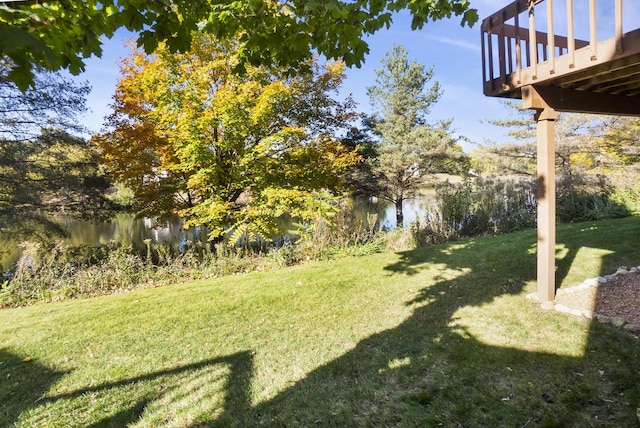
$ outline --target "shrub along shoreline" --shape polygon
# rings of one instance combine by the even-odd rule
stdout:
[[[157,245],[148,240],[142,251],[114,242],[98,247],[70,247],[60,243],[47,246],[30,242],[22,243],[22,255],[12,270],[4,274],[6,278],[0,292],[0,307],[22,306],[40,302],[101,295],[132,290],[136,288],[162,286],[181,281],[203,279],[234,274],[277,269],[313,260],[324,260],[356,255],[368,255],[385,251],[403,251],[423,246],[459,240],[475,236],[501,234],[534,228],[536,221],[535,182],[476,178],[467,179],[457,184],[446,182],[437,185],[435,200],[426,215],[404,228],[389,231],[380,229],[372,216],[364,222],[353,219],[344,204],[330,221],[322,220],[300,226],[297,240],[274,243],[245,243],[235,246],[222,243],[214,245],[188,242],[182,249],[170,244]],[[623,192],[612,188],[602,176],[573,175],[559,179],[557,213],[559,223],[619,218],[638,212],[638,193],[634,191]]]

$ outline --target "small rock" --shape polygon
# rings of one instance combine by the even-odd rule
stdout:
[[[616,275],[625,275],[629,273],[629,272],[625,267],[621,267],[616,271]]]
[[[582,315],[582,310],[578,309],[571,309],[569,313],[574,316],[579,317],[583,316]]]
[[[605,279],[610,280],[608,281],[615,279],[617,275],[615,274],[610,274],[605,276]]]
[[[611,318],[607,316],[601,314],[597,314],[596,317],[597,321],[603,324],[608,324],[611,322]]]
[[[563,304],[556,304],[554,308],[555,308],[556,311],[563,313],[571,313],[571,308],[570,308]]]
[[[582,283],[587,287],[594,287],[598,285],[599,283],[599,278],[590,278],[586,280]]]
[[[623,318],[619,317],[613,317],[611,318],[611,322],[614,326],[619,327],[621,327],[625,324],[625,320]]]
[[[640,324],[635,324],[631,323],[626,325],[622,328],[626,331],[636,334],[640,334]]]
[[[636,267],[632,267],[629,269],[629,273],[633,273],[637,272],[637,268]]]
[[[594,311],[588,309],[584,309],[581,311],[581,315],[586,318],[590,320],[593,319],[595,314]]]
[[[607,278],[606,278],[602,276],[601,275],[598,279],[598,283],[600,284],[604,284],[608,282]]]

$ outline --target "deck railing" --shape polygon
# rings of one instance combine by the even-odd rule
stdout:
[[[583,11],[588,1],[588,22],[574,22],[575,12],[573,0],[555,0],[555,4],[566,3],[566,8],[557,14],[554,6],[554,0],[517,0],[482,21],[482,36],[483,78],[485,95],[502,96],[511,96],[509,92],[522,86],[553,78],[557,71],[557,60],[562,57],[562,67],[561,72],[566,73],[576,66],[576,51],[589,49],[589,60],[598,61],[598,41],[596,0],[577,0]],[[607,0],[599,3],[609,11],[614,3],[615,39],[615,51],[620,55],[623,51],[623,39],[622,0]],[[554,27],[559,15],[566,15],[566,35],[558,35]],[[589,28],[589,40],[575,39],[576,27],[581,30]]]

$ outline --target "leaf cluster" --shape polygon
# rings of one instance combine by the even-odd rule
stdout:
[[[39,136],[42,129],[63,129],[73,133],[79,133],[84,131],[76,119],[78,115],[86,111],[86,96],[90,93],[90,88],[86,83],[76,84],[58,74],[47,72],[38,73],[33,82],[33,86],[23,92],[11,78],[12,68],[5,62],[0,61],[0,137],[5,140],[22,141],[33,140]]]
[[[205,32],[222,41],[239,40],[237,70],[245,70],[247,65],[262,65],[282,67],[295,73],[315,51],[329,58],[344,60],[346,64],[360,66],[369,50],[365,37],[391,24],[393,13],[408,9],[412,16],[412,29],[420,29],[428,21],[461,15],[461,25],[473,25],[478,19],[476,10],[470,8],[470,0],[330,0],[326,1],[290,0],[285,1],[265,0],[224,1],[206,0],[178,0],[145,2],[138,0],[91,0],[80,2],[65,0],[47,1],[28,0],[4,2],[0,7],[0,56],[8,58],[13,67],[9,77],[24,90],[32,83],[34,66],[52,70],[66,68],[75,75],[84,70],[84,59],[92,55],[101,56],[102,36],[111,37],[119,27],[138,33],[137,44],[150,54],[161,44],[165,44],[171,53],[188,51],[192,46],[194,32]]]

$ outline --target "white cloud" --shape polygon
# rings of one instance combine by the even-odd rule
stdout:
[[[479,43],[472,43],[468,41],[449,37],[444,37],[431,34],[423,34],[425,38],[435,41],[440,43],[447,44],[469,50],[476,52],[480,52],[481,48]]]

